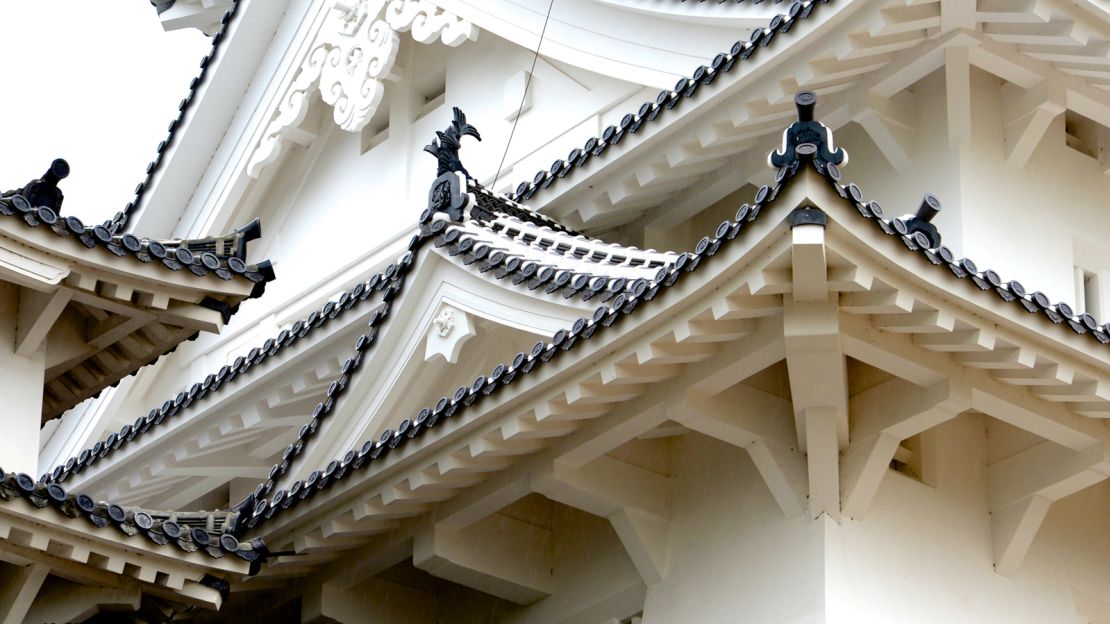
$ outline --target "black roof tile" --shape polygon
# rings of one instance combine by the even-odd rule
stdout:
[[[68,518],[83,517],[96,528],[114,527],[123,536],[143,535],[157,546],[171,543],[183,552],[201,551],[216,559],[231,554],[251,562],[259,561],[269,554],[263,541],[258,539],[241,542],[236,535],[241,514],[233,511],[193,512],[163,512],[123,506],[109,501],[96,501],[84,493],[68,493],[61,484],[37,481],[25,473],[5,473],[0,469],[0,501],[9,502],[20,497],[39,510],[51,508]]]
[[[325,469],[313,471],[306,479],[293,482],[288,490],[274,490],[275,478],[259,484],[254,493],[235,507],[246,516],[239,529],[243,532],[254,528],[345,476],[348,471],[361,469],[438,424],[439,420],[458,416],[469,406],[593,336],[633,313],[642,303],[652,301],[661,292],[675,284],[686,273],[693,271],[741,233],[746,225],[756,220],[803,167],[813,166],[846,199],[854,202],[862,217],[873,221],[886,235],[899,236],[909,250],[922,253],[935,264],[948,267],[956,277],[972,279],[981,290],[993,290],[1006,301],[1019,301],[1031,312],[1041,312],[1054,323],[1065,323],[1076,333],[1090,333],[1100,345],[1110,343],[1110,325],[1101,325],[1088,315],[1074,316],[1065,304],[1052,305],[1039,292],[1028,296],[1016,281],[1004,285],[994,271],[979,271],[969,259],[956,261],[939,242],[939,235],[925,227],[939,209],[939,201],[928,195],[911,220],[884,219],[877,203],[864,201],[857,186],[840,184],[841,174],[836,164],[818,156],[824,152],[818,144],[815,149],[803,148],[777,172],[775,186],[758,188],[753,204],[742,204],[733,220],[725,221],[698,243],[694,251],[681,254],[653,280],[638,281],[632,292],[621,292],[596,309],[591,317],[577,320],[570,329],[559,329],[548,342],[537,342],[529,353],[518,353],[510,362],[497,365],[488,376],[479,376],[470,387],[463,386],[400,422],[396,429],[386,429],[377,440],[366,441],[359,449],[352,449]],[[276,466],[272,475],[285,474],[316,430],[320,420],[314,418],[286,453],[289,458]],[[460,245],[458,240],[449,242],[438,222],[425,217],[414,251],[430,240],[439,245]]]
[[[345,293],[345,297],[300,321],[232,368],[227,367],[153,412],[130,428],[113,435],[59,469],[64,473],[76,468],[147,429],[166,414],[208,392],[283,345],[287,345],[366,298],[371,290],[382,292],[381,303],[371,316],[369,330],[357,339],[353,351],[310,418],[270,472],[270,479],[258,484],[253,493],[232,508],[243,516],[228,532],[239,537],[352,473],[364,468],[445,420],[461,415],[470,406],[612,326],[698,268],[760,216],[803,167],[814,167],[843,198],[853,203],[862,217],[871,221],[886,235],[899,237],[907,249],[920,254],[958,279],[969,279],[980,288],[1079,333],[1089,333],[1098,344],[1110,344],[1110,328],[1087,315],[1076,316],[1065,303],[1052,305],[1042,293],[1028,294],[1018,282],[1004,283],[995,271],[981,270],[968,258],[957,260],[940,242],[939,233],[928,229],[940,203],[929,196],[909,219],[886,219],[878,203],[866,201],[858,186],[842,184],[838,165],[818,157],[820,146],[794,145],[796,158],[778,170],[775,185],[758,188],[753,203],[740,206],[733,220],[723,221],[711,234],[702,238],[692,252],[680,254],[652,278],[624,284],[590,315],[555,333],[549,341],[541,341],[467,385],[459,387],[386,431],[289,486],[275,491],[277,480],[288,472],[307,447],[361,367],[364,358],[390,314],[393,299],[403,290],[405,279],[418,260],[420,251],[428,244],[449,248],[448,254],[463,264],[488,262],[495,278],[513,277],[511,281],[521,287],[536,288],[554,283],[557,289],[581,290],[590,287],[590,280],[575,280],[575,276],[560,276],[557,269],[523,262],[509,269],[507,260],[491,263],[488,255],[480,258],[473,242],[467,249],[461,232],[431,212],[423,214],[419,230],[401,261]],[[468,218],[481,219],[481,210]],[[488,204],[482,209],[500,211]]]

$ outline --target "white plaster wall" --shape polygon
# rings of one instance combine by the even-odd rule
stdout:
[[[958,257],[969,256],[981,271],[991,267],[1005,280],[1018,279],[1028,291],[1041,290],[1054,302],[1075,303],[1074,275],[1076,240],[1101,252],[1093,255],[1110,257],[1110,236],[1105,225],[1110,217],[1110,176],[1104,174],[1098,161],[1066,146],[1063,115],[1058,116],[1023,169],[1007,163],[1001,116],[1002,81],[977,69],[972,71],[972,140],[958,147],[950,147],[947,134],[946,101],[943,71],[934,72],[913,86],[917,130],[913,142],[912,165],[907,172],[895,172],[859,125],[851,124],[835,132],[837,142],[849,150],[851,163],[843,168],[844,180],[858,183],[867,198],[879,201],[888,217],[914,212],[924,192],[932,192],[945,206],[935,221],[946,244]],[[1110,264],[1086,268],[1096,270],[1110,269]]]
[[[1110,214],[1110,176],[1103,173],[1098,161],[1066,146],[1063,114],[1056,118],[1023,170],[1005,164],[1000,110],[1002,97],[999,80],[976,70],[972,75],[972,140],[961,157],[963,197],[968,208],[964,218],[971,256],[982,268],[995,267],[1005,279],[1017,278],[1030,290],[1042,290],[1054,301],[1074,302],[1073,239],[1084,240],[1110,253],[1110,236],[1106,227]]]
[[[499,620],[508,624],[539,624],[570,621],[586,623],[592,620],[575,618],[580,612],[589,612],[592,605],[609,602],[615,603],[611,609],[619,609],[621,594],[632,593],[634,597],[642,596],[642,582],[608,521],[564,507],[553,519],[556,538],[552,554],[552,585],[555,590],[552,595],[522,610],[513,617]],[[606,614],[611,618],[623,618],[633,614],[610,611]],[[604,622],[606,609],[601,609],[595,621]]]
[[[803,518],[785,519],[748,457],[746,451],[696,434],[689,434],[676,444],[674,498],[668,544],[668,571],[664,581],[647,589],[643,624],[667,624],[677,622],[820,622],[824,608],[823,523]]]
[[[842,168],[843,182],[853,182],[860,186],[866,199],[879,202],[888,218],[915,212],[925,193],[933,193],[942,203],[943,209],[934,221],[942,235],[944,244],[960,256],[968,243],[975,250],[976,233],[964,231],[963,210],[964,203],[960,182],[965,175],[954,152],[949,146],[946,130],[946,104],[943,72],[935,72],[912,86],[912,97],[916,132],[912,138],[911,167],[905,172],[896,172],[860,125],[852,123],[834,132],[836,144],[849,152],[849,163]],[[819,102],[816,116],[821,119],[821,106]]]
[[[1074,601],[1066,578],[1059,570],[1061,551],[1055,549],[1055,556],[1040,560],[1027,559],[1014,579],[995,574],[993,567],[991,520],[987,505],[985,417],[965,416],[937,427],[936,487],[930,487],[895,472],[888,472],[869,511],[860,520],[844,519],[834,531],[828,554],[833,575],[830,579],[836,599],[830,602],[828,622],[978,623],[983,622],[1034,623],[1076,621]],[[1092,564],[1098,556],[1097,551],[1071,553]],[[1106,542],[1105,534],[1086,536],[1088,545]],[[1035,539],[1044,541],[1043,532]]]
[[[1107,485],[1096,486],[1057,503],[1014,579],[995,574],[985,467],[987,460],[986,417],[966,415],[939,427],[936,484],[933,488],[893,471],[888,472],[868,513],[860,519],[784,519],[744,452],[692,433],[678,443],[676,493],[668,545],[669,567],[665,581],[648,588],[643,622],[726,622],[963,623],[997,622],[1016,623],[1079,622],[1075,593],[1078,589],[1110,605],[1110,499]]]
[[[451,106],[461,107],[482,133],[482,143],[465,137],[461,159],[474,176],[492,181],[509,139],[513,124],[505,119],[502,92],[505,83],[530,57],[515,58],[522,51],[491,35],[451,50],[439,44],[425,45],[406,41],[403,61],[418,69],[446,63],[446,94],[442,104],[407,124],[395,116],[388,139],[362,154],[360,134],[330,129],[309,155],[299,148],[277,177],[263,204],[265,256],[276,262],[278,279],[268,286],[263,305],[248,303],[224,332],[229,335],[287,301],[296,298],[339,267],[347,265],[410,230],[426,204],[427,190],[436,174],[435,159],[422,148],[451,122]],[[604,110],[623,115],[625,110],[616,106],[627,94],[640,88],[575,69],[572,78],[550,66],[531,83],[533,105],[520,118],[499,187],[527,177],[600,131]],[[514,161],[543,147],[539,164],[510,169]],[[396,91],[407,88],[407,84],[389,83],[386,96],[398,108]],[[289,203],[288,215],[277,206]],[[212,341],[201,341],[206,350]]]

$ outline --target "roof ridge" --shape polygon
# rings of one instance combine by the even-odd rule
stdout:
[[[581,148],[573,148],[566,159],[556,159],[549,169],[537,171],[531,181],[521,181],[508,197],[513,201],[527,200],[584,165],[594,157],[599,157],[605,153],[609,146],[618,144],[625,135],[637,133],[645,123],[653,122],[665,110],[671,110],[686,100],[694,98],[700,87],[712,84],[720,74],[730,72],[737,62],[749,59],[759,48],[768,46],[778,34],[788,32],[798,20],[808,18],[819,4],[828,4],[834,0],[795,0],[785,14],[777,14],[768,23],[767,27],[754,29],[748,41],[737,41],[728,52],[720,52],[708,64],[698,66],[690,77],[681,78],[672,90],[661,90],[654,101],[645,101],[636,112],[625,114],[619,124],[606,127],[600,136],[590,137]]]
[[[152,408],[147,415],[138,417],[133,424],[126,425],[117,433],[113,433],[55,467],[42,478],[47,482],[62,482],[104,458],[160,424],[167,418],[176,416],[195,403],[218,391],[265,361],[277,355],[331,320],[338,318],[367,300],[372,292],[382,290],[398,269],[395,263],[385,269],[343,291],[337,299],[326,302],[319,310],[315,310],[279,332],[277,336],[265,340],[260,346],[252,348],[247,355],[237,357],[232,364],[226,365],[163,402],[160,407]]]
[[[615,293],[608,305],[604,304],[597,308],[591,318],[580,318],[570,330],[560,329],[554,335],[551,342],[538,341],[529,353],[519,352],[509,364],[498,364],[488,376],[479,376],[471,386],[461,386],[451,395],[442,397],[434,406],[421,409],[413,418],[401,420],[396,430],[386,429],[377,440],[367,440],[359,450],[351,449],[340,459],[333,460],[325,468],[314,470],[304,480],[295,480],[288,490],[282,489],[274,493],[272,499],[266,498],[272,489],[263,484],[256,494],[244,500],[237,508],[251,516],[240,525],[242,532],[254,528],[275,515],[343,477],[350,470],[358,469],[433,426],[442,418],[450,418],[479,399],[510,383],[520,373],[528,373],[535,367],[552,359],[558,352],[570,349],[580,336],[589,337],[600,328],[609,326],[635,309],[639,301],[653,299],[660,290],[674,284],[682,273],[695,269],[703,256],[715,253],[721,242],[709,245],[698,244],[699,252],[679,254],[671,268],[660,271],[660,281],[639,280],[629,294]],[[437,246],[460,245],[448,241],[446,221],[429,219],[421,225],[420,246],[432,240]],[[738,222],[724,234],[735,236],[744,225]],[[749,222],[760,213],[758,209],[744,215]],[[773,199],[773,195],[764,193],[765,202]]]
[[[362,468],[436,425],[440,418],[450,418],[482,398],[509,384],[520,374],[526,374],[599,331],[633,312],[641,301],[651,301],[663,290],[670,287],[686,272],[694,271],[701,263],[738,235],[747,223],[752,223],[804,166],[811,166],[833,186],[841,197],[853,202],[862,216],[874,222],[884,234],[900,237],[909,250],[922,252],[934,264],[947,266],[959,278],[971,278],[981,290],[994,289],[1004,300],[1021,302],[1029,312],[1041,311],[1055,323],[1066,322],[1077,333],[1090,333],[1102,344],[1110,343],[1110,323],[1100,326],[1088,314],[1075,318],[1065,304],[1049,305],[1042,294],[1027,295],[1017,281],[1002,285],[994,271],[979,272],[969,259],[953,260],[951,254],[929,230],[920,226],[931,218],[926,209],[940,209],[933,196],[926,196],[926,203],[916,216],[884,219],[877,202],[864,202],[858,185],[840,185],[841,174],[835,162],[824,159],[833,147],[806,143],[791,146],[794,153],[777,171],[775,185],[758,188],[752,204],[742,203],[733,220],[724,220],[711,235],[703,236],[693,251],[680,254],[670,268],[660,272],[659,279],[644,283],[628,294],[620,293],[608,304],[598,306],[591,318],[579,318],[571,328],[557,330],[550,341],[538,341],[529,353],[519,352],[509,364],[499,363],[488,376],[479,376],[470,387],[461,386],[452,394],[440,398],[433,407],[425,407],[411,418],[404,418],[395,429],[386,429],[377,440],[367,440],[360,449],[352,449],[323,468],[315,470],[304,480],[295,480],[288,490],[282,489],[265,499],[272,489],[271,481],[242,502],[238,508],[250,516],[240,525],[243,532],[256,528],[276,515],[344,477],[348,471]],[[447,240],[449,231],[443,219],[435,219],[426,211],[419,235],[422,243],[432,239],[437,246],[452,246],[452,256],[463,254],[475,255],[474,246],[464,251],[461,239]]]
[[[190,110],[196,99],[197,92],[207,79],[212,61],[216,59],[227,36],[231,23],[238,14],[240,1],[232,0],[232,4],[221,18],[221,27],[211,36],[212,44],[209,51],[200,61],[198,74],[190,81],[187,94],[178,104],[178,113],[167,127],[167,135],[157,146],[154,158],[146,167],[144,176],[135,188],[132,200],[127,203],[123,209],[103,224],[112,234],[121,233],[127,229],[130,219],[138,209],[149,187],[154,174],[161,168],[166,151],[173,143]]]

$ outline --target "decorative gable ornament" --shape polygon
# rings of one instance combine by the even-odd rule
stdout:
[[[442,356],[447,363],[452,364],[456,363],[461,352],[463,345],[477,333],[472,320],[466,312],[451,305],[445,301],[441,304],[429,327],[426,343],[425,361],[431,361],[437,356]]]
[[[307,52],[250,158],[247,168],[248,176],[258,179],[265,167],[279,159],[288,140],[307,145],[317,133],[303,128],[312,101],[310,96],[318,90],[324,102],[331,106],[333,122],[347,132],[359,132],[370,122],[384,95],[384,82],[392,72],[400,42],[398,33],[408,31],[421,43],[430,43],[438,37],[447,45],[456,46],[467,40],[476,40],[478,30],[469,22],[435,7],[423,0],[329,0],[330,6],[313,44]]]

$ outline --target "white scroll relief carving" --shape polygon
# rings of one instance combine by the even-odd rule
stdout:
[[[464,343],[476,334],[472,320],[467,313],[446,303],[442,303],[439,310],[433,319],[428,334],[426,346],[425,361],[430,361],[437,356],[441,356],[449,363],[456,363]]]
[[[399,46],[398,32],[411,31],[416,40],[430,44],[437,36],[448,45],[455,46],[477,38],[477,29],[469,22],[439,9],[426,0],[329,0],[331,8],[285,94],[280,97],[277,109],[248,161],[247,174],[257,180],[265,168],[279,159],[288,140],[305,144],[315,135],[302,129],[314,92],[318,90],[323,100],[333,108],[333,121],[344,130],[357,133],[371,120],[384,95],[384,80],[392,70]]]
[[[445,45],[456,46],[467,40],[476,40],[478,31],[476,27],[468,21],[442,10],[427,0],[392,0],[386,10],[386,21],[398,32],[411,31],[413,38],[422,43],[431,43],[438,36]]]

